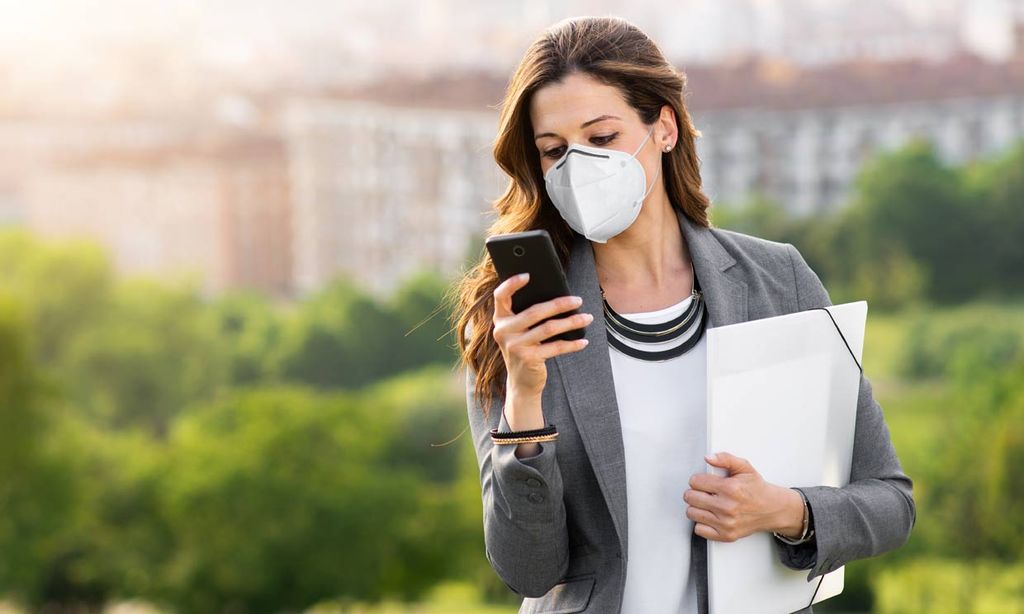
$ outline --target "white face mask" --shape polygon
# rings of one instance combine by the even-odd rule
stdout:
[[[603,243],[625,230],[634,222],[640,211],[643,202],[654,186],[653,182],[646,188],[646,173],[636,157],[655,129],[653,124],[647,135],[632,155],[622,151],[598,148],[575,144],[570,145],[563,156],[544,175],[547,192],[553,203],[570,227],[592,241]],[[655,180],[660,174],[660,164]]]

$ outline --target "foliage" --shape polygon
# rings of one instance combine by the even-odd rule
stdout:
[[[212,306],[216,330],[226,355],[228,381],[234,385],[254,384],[269,379],[273,373],[269,360],[282,338],[283,319],[268,299],[258,293],[245,291],[232,291],[221,296]]]
[[[420,276],[411,278],[409,285],[400,288],[390,303],[383,303],[366,294],[347,278],[341,277],[306,299],[286,318],[279,350],[275,353],[273,371],[277,377],[289,381],[301,382],[320,388],[355,388],[421,364],[452,361],[452,351],[437,339],[438,325],[446,322],[444,314],[434,316],[427,327],[410,337],[405,334],[440,304],[445,284],[438,280]]]
[[[1024,354],[1024,320],[1013,310],[990,305],[973,304],[942,313],[918,311],[909,319],[905,342],[900,346],[901,364],[900,375],[913,379],[952,376],[958,373],[977,372],[1001,368]]]
[[[0,233],[0,291],[8,291],[24,305],[25,315],[29,320],[27,328],[34,336],[31,349],[42,362],[49,363],[60,359],[70,340],[80,330],[89,326],[108,308],[113,276],[109,256],[95,244],[82,241],[69,241],[61,243],[45,243],[22,230],[7,230]]]
[[[456,399],[436,371],[397,383],[394,391],[382,388],[359,394],[321,394],[294,386],[248,389],[191,409],[174,426],[163,488],[163,506],[177,543],[165,573],[170,582],[168,599],[183,611],[208,612],[229,607],[248,612],[271,612],[299,608],[339,594],[368,599],[417,597],[460,563],[454,546],[467,527],[456,522],[458,511],[449,499],[452,476],[432,475],[427,451],[404,457],[393,453],[414,439],[398,437],[399,423],[410,418],[423,423],[417,403],[428,398],[433,406],[450,408]],[[425,445],[424,434],[413,440]]]
[[[66,537],[76,509],[76,474],[73,456],[65,454],[61,446],[64,435],[54,411],[55,400],[52,386],[33,365],[25,332],[28,318],[19,302],[6,293],[0,291],[0,511],[0,592],[10,593],[23,601],[37,601],[45,592],[54,590],[53,573],[63,555],[62,540]]]
[[[1020,273],[1024,259],[1024,207],[1022,203],[1024,192],[1024,139],[1000,156],[972,164],[964,169],[966,190],[970,202],[978,217],[978,236],[964,236],[955,246],[970,251],[984,253],[987,257],[983,259],[984,268],[977,271],[984,273],[986,292],[992,296],[1019,296],[1024,290],[1024,276]]]
[[[961,410],[944,415],[946,427],[935,443],[937,452],[942,451],[931,473],[925,476],[932,482],[928,498],[929,507],[936,520],[932,525],[936,530],[944,526],[943,535],[932,535],[931,549],[943,555],[965,558],[997,558],[1007,561],[1019,560],[1024,540],[1024,474],[1019,470],[1024,464],[1024,357],[1009,365],[983,373],[977,372],[959,381],[950,405]]]
[[[99,424],[115,429],[143,427],[162,437],[170,422],[183,405],[193,400],[208,397],[226,382],[226,360],[210,309],[201,300],[196,287],[174,288],[143,280],[131,280],[118,285],[111,294],[111,306],[89,327],[79,332],[69,345],[63,371],[70,375],[65,381],[73,397],[81,403],[80,407]]]
[[[938,614],[999,614],[1024,611],[1024,564],[1008,565],[995,561],[973,562],[936,558],[924,558],[883,572],[877,583],[877,612],[884,614],[909,614],[923,612]]]

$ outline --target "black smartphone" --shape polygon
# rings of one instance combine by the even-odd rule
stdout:
[[[548,232],[543,229],[495,235],[486,239],[485,243],[501,282],[523,272],[530,274],[529,282],[512,294],[512,312],[518,313],[538,303],[569,295],[569,290],[565,275]],[[578,327],[553,336],[543,341],[582,339],[585,335],[584,327]],[[553,318],[567,317],[580,312],[578,308],[543,319],[537,326]]]

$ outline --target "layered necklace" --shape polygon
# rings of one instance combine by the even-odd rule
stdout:
[[[630,320],[614,311],[606,300],[603,288],[601,290],[607,337],[610,346],[629,356],[646,361],[664,361],[680,356],[696,346],[703,334],[707,322],[706,306],[700,286],[694,271],[693,280],[693,287],[688,305],[681,314],[665,322],[648,324]],[[619,337],[641,344],[658,345],[685,337],[688,333],[692,333],[681,342],[671,348],[663,350],[650,350],[640,349],[624,342]]]

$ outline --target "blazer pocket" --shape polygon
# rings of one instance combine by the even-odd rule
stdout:
[[[570,578],[556,585],[542,597],[536,598],[525,598],[518,614],[571,614],[584,611],[588,606],[595,584],[595,573]]]

